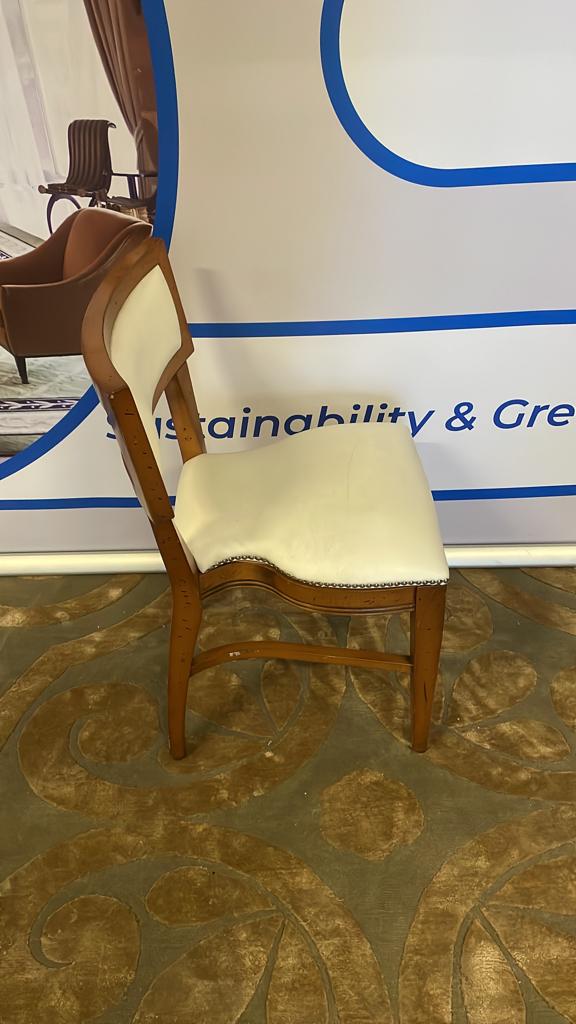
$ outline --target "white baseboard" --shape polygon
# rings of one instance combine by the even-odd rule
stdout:
[[[576,544],[503,544],[501,545],[463,545],[445,546],[446,555],[450,568],[501,567],[576,566]]]
[[[0,554],[0,576],[76,574],[140,573],[164,572],[164,567],[158,551],[103,551],[99,552],[64,552]],[[445,547],[449,565],[453,568],[493,567],[576,566],[576,544],[553,544],[509,545],[458,545]]]

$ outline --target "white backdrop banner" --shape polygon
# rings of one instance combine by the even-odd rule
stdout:
[[[195,342],[191,366],[209,450],[230,452],[313,427],[336,429],[341,422],[391,422],[411,430],[427,471],[447,544],[576,543],[576,291],[573,249],[576,225],[576,9],[571,0],[557,0],[552,13],[533,0],[467,5],[451,0],[255,0],[187,0],[145,0],[158,96],[160,147],[159,207],[155,231],[166,239]],[[151,548],[151,534],[135,500],[104,416],[90,391],[60,423],[24,452],[0,464],[0,507],[4,512],[3,548],[8,551]],[[159,406],[156,421],[165,457],[177,472],[176,443],[166,406]]]

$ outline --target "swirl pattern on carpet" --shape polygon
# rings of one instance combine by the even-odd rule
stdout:
[[[186,1024],[526,1024],[576,1021],[576,570],[556,569],[481,571],[453,573],[430,747],[426,755],[413,755],[408,746],[408,675],[270,661],[220,666],[192,679],[188,702],[189,756],[174,763],[166,753],[165,698],[170,596],[163,576],[29,578],[0,580],[0,771],[4,799],[0,805],[0,1024]],[[408,651],[406,615],[341,618],[299,611],[265,592],[237,590],[208,603],[199,647],[259,638]]]

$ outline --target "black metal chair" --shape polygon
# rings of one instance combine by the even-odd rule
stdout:
[[[64,198],[71,202],[78,209],[82,208],[75,197],[90,198],[89,206],[105,205],[113,174],[108,135],[109,129],[117,127],[113,122],[101,119],[79,119],[71,122],[68,129],[69,166],[66,181],[39,186],[39,193],[50,195],[47,210],[48,229],[52,235],[52,211],[56,202]]]

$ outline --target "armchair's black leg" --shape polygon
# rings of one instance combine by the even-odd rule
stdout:
[[[15,360],[16,364],[21,380],[22,384],[28,384],[28,377],[27,372],[26,361],[25,357],[21,356],[15,356]]]

